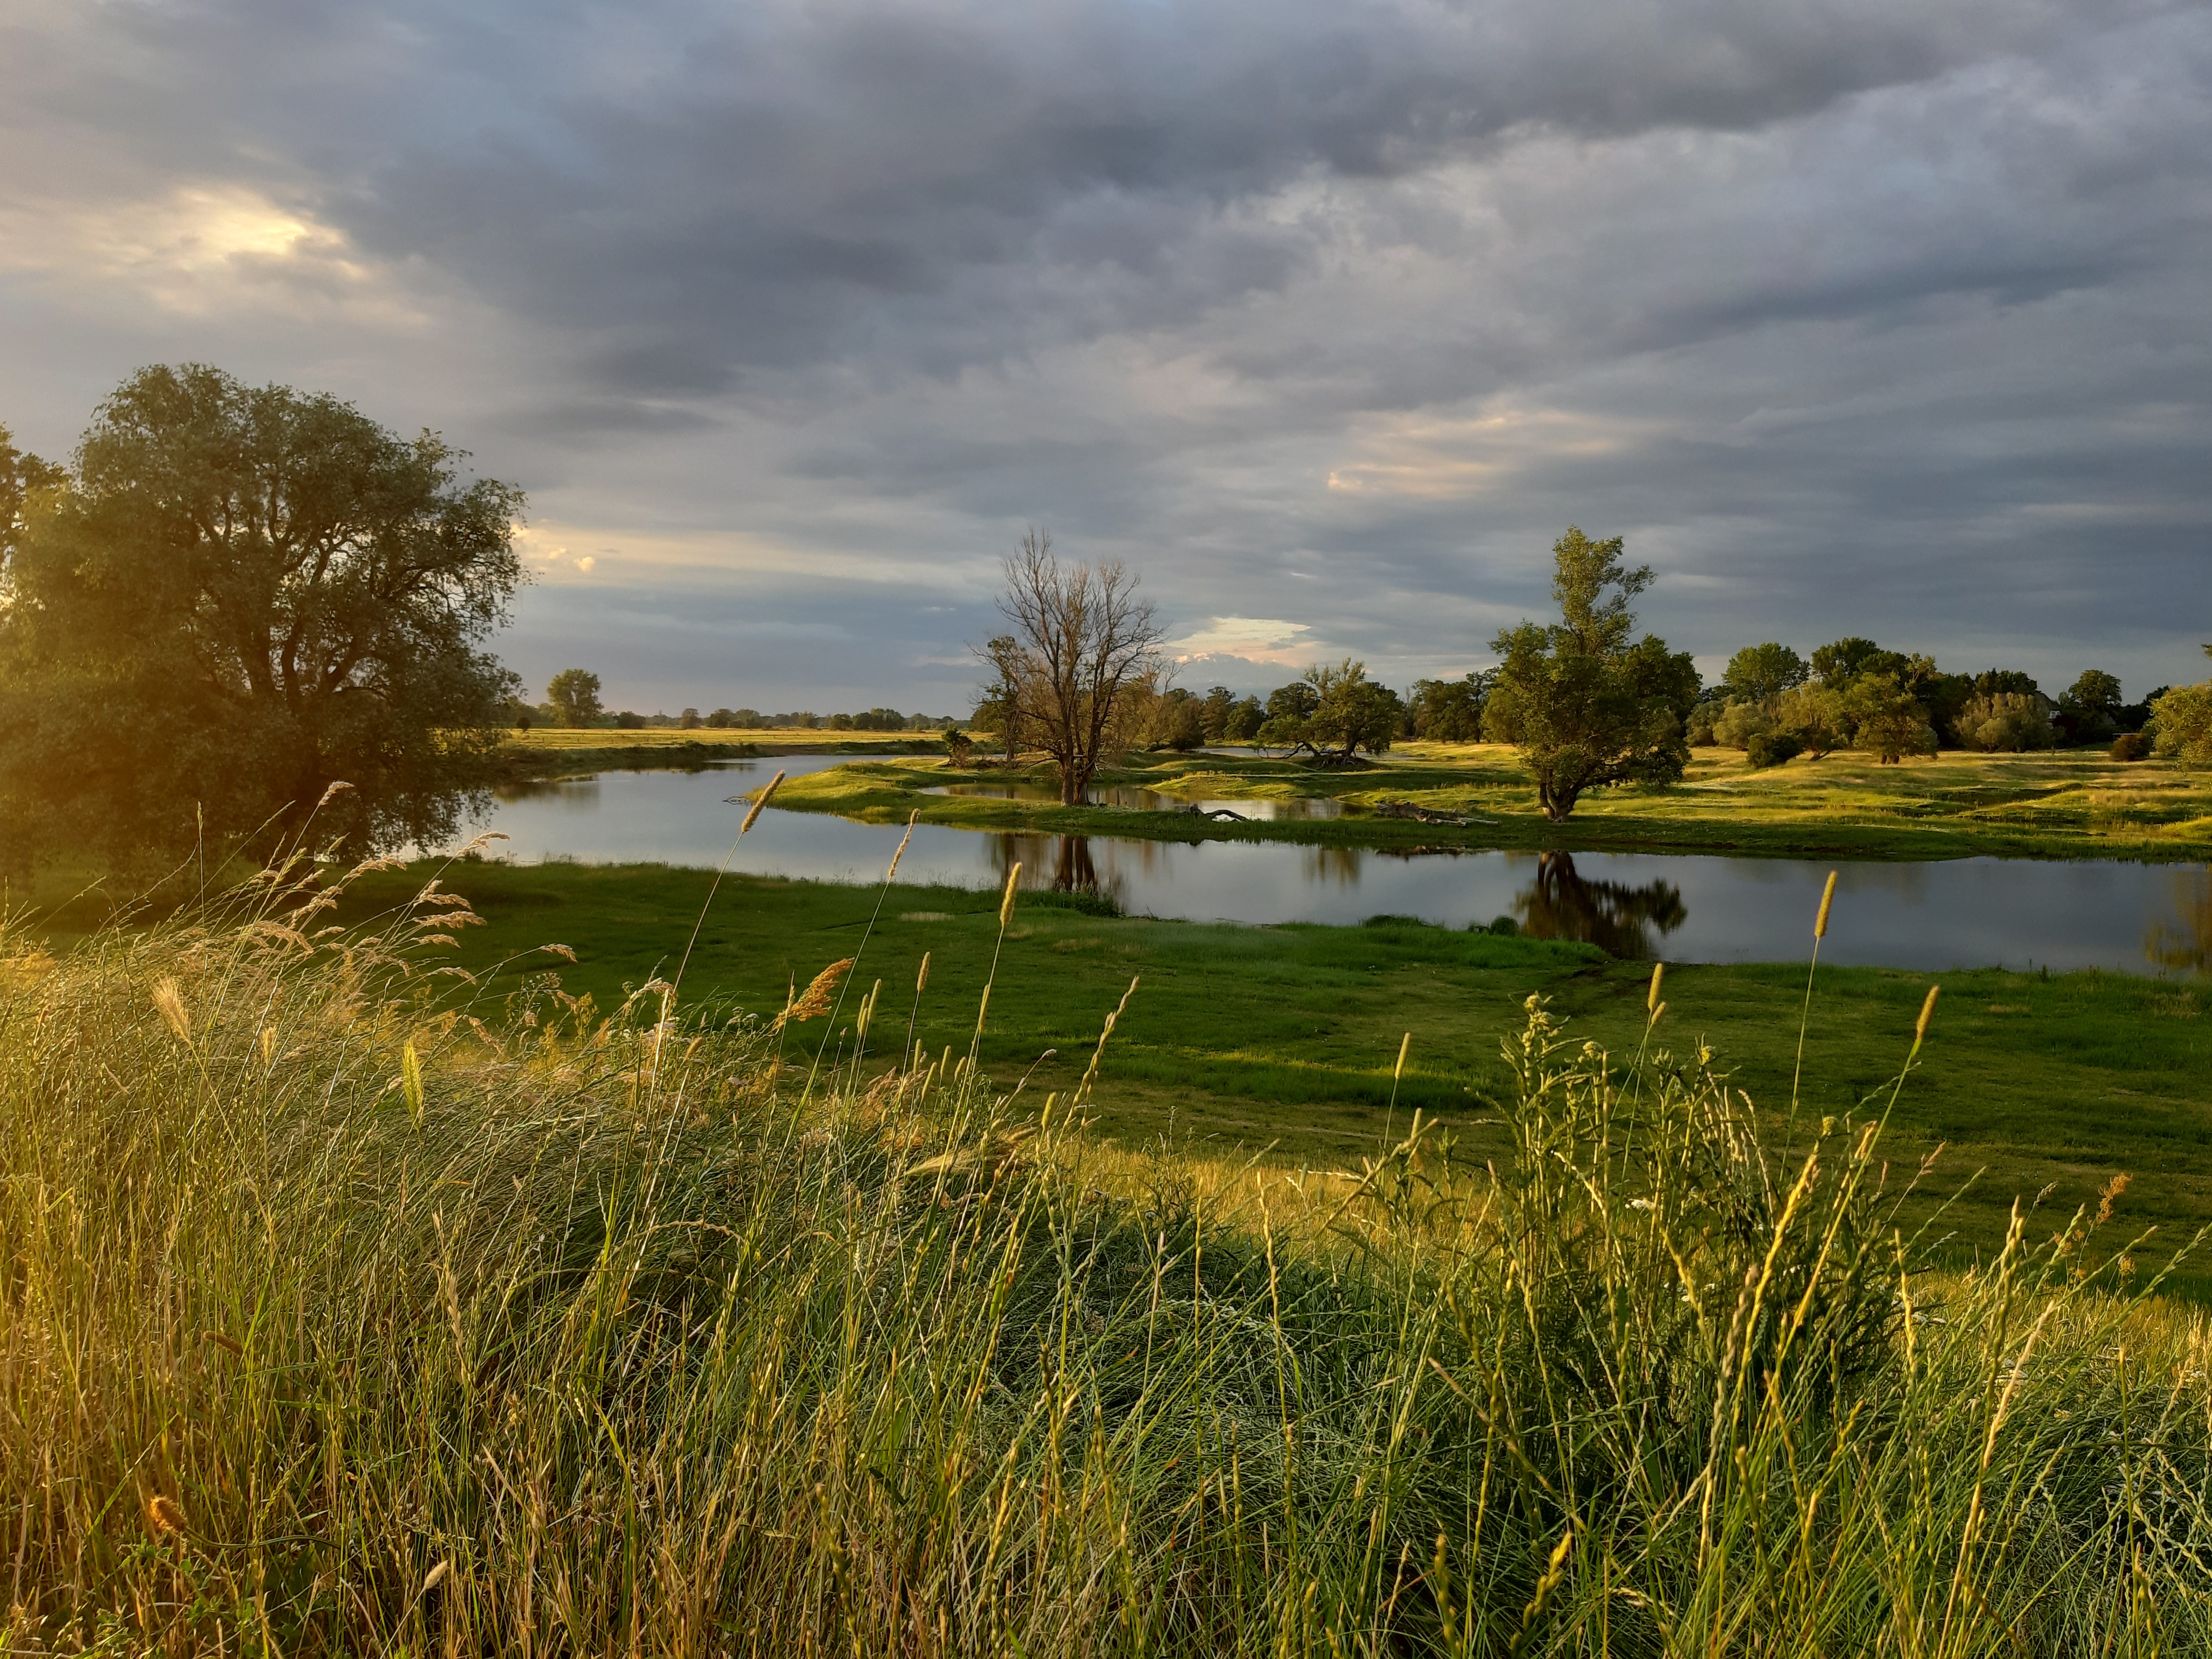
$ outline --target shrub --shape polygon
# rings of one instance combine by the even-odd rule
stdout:
[[[1778,700],[1776,718],[1777,728],[1793,734],[1810,757],[1819,759],[1850,740],[1850,725],[1842,693],[1825,684],[1799,686],[1784,693]]]
[[[1714,740],[1721,745],[1745,750],[1753,738],[1765,735],[1774,730],[1774,717],[1762,706],[1730,698],[1714,726]]]
[[[2039,696],[2029,692],[2000,691],[1976,696],[1965,704],[1956,719],[1955,730],[1964,745],[1986,752],[2020,752],[2051,748],[2057,739],[2047,705]]]
[[[2157,699],[2152,706],[2152,725],[2156,754],[2177,759],[2191,766],[2212,765],[2212,682],[2170,689]]]
[[[1755,769],[1781,765],[1801,752],[1803,746],[1796,734],[1784,730],[1754,736],[1747,744],[1747,752],[1750,766]]]
[[[2124,762],[2136,762],[2147,758],[2152,751],[2152,743],[2141,732],[2128,732],[2121,735],[2112,744],[2109,752],[2111,759]]]

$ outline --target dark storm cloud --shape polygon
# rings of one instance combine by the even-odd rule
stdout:
[[[646,581],[637,553],[525,606],[519,654],[601,653],[637,701],[867,701],[945,700],[970,682],[959,645],[988,623],[992,557],[1026,521],[1048,518],[1069,550],[1129,558],[1178,622],[1277,617],[1400,677],[1474,662],[1497,625],[1545,605],[1544,550],[1564,522],[1621,532],[1665,574],[1646,611],[1673,639],[1712,659],[1753,636],[1812,643],[1848,631],[2067,678],[2092,656],[2139,679],[2181,678],[2211,619],[2212,9],[2175,0],[1500,0],[1486,5],[1304,0],[872,0],[336,7],[299,0],[82,6],[25,0],[0,25],[0,137],[23,162],[0,193],[1,392],[69,386],[71,355],[213,356],[281,379],[326,379],[400,426],[431,419],[533,489],[540,514],[606,536],[737,534],[782,551]],[[273,253],[240,232],[147,232],[176,191],[203,217],[233,189],[313,225]],[[8,258],[14,225],[58,227],[52,257]]]

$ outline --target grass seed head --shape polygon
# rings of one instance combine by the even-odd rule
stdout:
[[[176,980],[165,975],[154,985],[151,994],[153,1002],[164,1022],[180,1042],[189,1045],[191,1040],[190,1016]]]
[[[925,991],[927,981],[931,960],[931,952],[925,951],[918,968],[915,992],[917,998]]]
[[[1913,1052],[1916,1055],[1923,1043],[1932,1020],[1940,990],[1940,984],[1930,985],[1916,1024]]]
[[[1656,1020],[1659,1008],[1662,1006],[1661,1000],[1661,992],[1664,970],[1663,961],[1655,963],[1647,996],[1647,1010],[1652,1018]]]
[[[831,964],[816,975],[802,995],[792,1001],[775,1022],[775,1028],[790,1022],[804,1021],[825,1015],[831,1012],[837,987],[845,975],[854,964],[857,958],[846,958]]]
[[[1013,913],[1017,887],[1022,867],[1021,862],[1016,861],[1009,871],[999,914],[999,926],[1002,930],[1009,925]]]
[[[1394,1084],[1402,1078],[1409,1050],[1411,1034],[1410,1030],[1403,1035],[1394,1072]]]
[[[1823,939],[1827,929],[1831,908],[1838,881],[1838,872],[1832,870],[1827,877],[1817,915],[1814,933],[1816,940]]]
[[[149,1530],[157,1536],[182,1536],[185,1524],[184,1513],[177,1502],[165,1494],[154,1493],[145,1502],[145,1518]]]
[[[918,819],[918,808],[911,813],[904,833],[890,862],[886,876],[886,886],[895,879],[896,871],[911,839],[915,823]]]
[[[758,817],[785,779],[786,774],[780,770],[764,788],[755,796],[738,832],[740,837],[749,831]]]

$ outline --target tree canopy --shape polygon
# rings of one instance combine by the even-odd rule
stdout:
[[[1689,654],[1669,653],[1663,641],[1649,634],[1632,643],[1636,620],[1628,603],[1654,580],[1650,567],[1625,568],[1623,538],[1594,542],[1572,526],[1555,544],[1555,593],[1562,621],[1547,627],[1528,622],[1499,633],[1492,647],[1500,659],[1495,698],[1507,706],[1522,755],[1536,776],[1540,805],[1549,819],[1564,822],[1583,792],[1628,781],[1665,783],[1680,780],[1690,758],[1683,722],[1699,692],[1699,678]]]
[[[511,541],[523,496],[508,484],[460,477],[461,453],[430,431],[402,440],[341,400],[276,386],[250,388],[214,368],[192,365],[140,370],[100,407],[66,473],[33,492],[8,555],[0,625],[0,810],[19,848],[104,842],[115,854],[143,854],[210,839],[304,830],[361,849],[449,837],[465,800],[489,782],[489,756],[517,682],[483,648],[524,578]]]
[[[1118,562],[1065,564],[1052,553],[1049,532],[1033,529],[1004,565],[1005,586],[998,604],[1011,629],[974,651],[993,676],[984,695],[1000,705],[1009,756],[1018,742],[1036,742],[1056,763],[1063,805],[1080,804],[1107,748],[1120,734],[1124,706],[1136,688],[1156,683],[1163,631],[1153,606],[1137,597],[1138,578]]]
[[[546,701],[554,707],[563,726],[583,727],[594,724],[602,715],[601,678],[594,673],[575,666],[557,672],[547,686]]]

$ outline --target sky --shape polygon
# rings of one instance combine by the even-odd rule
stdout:
[[[1712,677],[1738,646],[1863,635],[1959,668],[2025,667],[2054,694],[2091,665],[2120,674],[2130,695],[2204,677],[2212,601],[2212,5],[2154,0],[5,0],[0,40],[0,417],[30,449],[64,457],[100,398],[141,364],[191,360],[344,398],[395,430],[434,427],[531,501],[521,543],[535,576],[496,648],[533,686],[568,665],[600,672],[610,706],[965,711],[1003,558],[1034,524],[1070,559],[1120,559],[1142,575],[1188,685],[1261,689],[1346,654],[1395,685],[1484,665],[1498,629],[1548,611],[1549,545],[1570,522],[1656,568],[1641,617]]]

